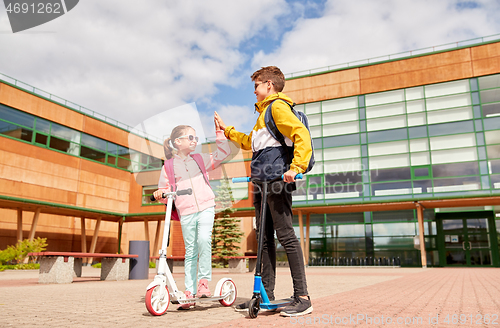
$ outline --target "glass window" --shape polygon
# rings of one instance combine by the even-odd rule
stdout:
[[[106,141],[102,139],[83,133],[82,132],[81,143],[81,144],[101,151],[106,152]]]
[[[321,116],[320,114],[317,114],[313,115],[309,115],[307,116],[308,120],[310,126],[321,125]]]
[[[340,237],[365,237],[364,226],[363,224],[359,224],[357,225],[330,225],[325,227],[326,236],[325,237],[333,238]]]
[[[374,182],[388,181],[403,180],[407,180],[411,179],[411,171],[410,167],[403,167],[399,168],[396,168],[376,170],[370,170],[371,181]]]
[[[330,213],[326,214],[326,220],[327,224],[330,223],[364,223],[364,215],[361,211],[356,213]]]
[[[150,196],[158,189],[156,185],[152,185],[154,186],[143,186],[142,200],[142,204],[157,204],[157,201],[151,201]]]
[[[332,185],[355,184],[362,182],[362,173],[361,171],[357,171],[355,172],[346,172],[325,174],[325,186]]]
[[[427,137],[427,127],[425,126],[420,126],[418,127],[412,127],[408,128],[408,132],[409,138],[418,138]]]
[[[367,107],[366,110],[366,116],[368,119],[389,116],[405,114],[405,103],[394,103],[396,104],[391,104],[372,107]]]
[[[490,104],[482,105],[483,115],[486,117],[490,117],[499,116],[500,114],[500,103],[494,103]]]
[[[500,160],[493,160],[489,161],[490,174],[496,173],[500,173]]]
[[[474,132],[474,127],[472,121],[463,121],[461,122],[447,123],[435,124],[427,126],[430,136],[438,136],[443,135],[454,134],[458,132],[458,131],[464,133],[470,132]]]
[[[434,165],[432,166],[433,176],[436,177],[465,176],[464,175],[479,175],[479,166],[477,162],[467,162],[465,163],[456,163],[450,164]]]
[[[80,143],[80,131],[77,131],[67,127],[60,125],[56,123],[52,122],[51,125],[51,135],[70,141],[78,143],[79,141]]]
[[[322,102],[322,111],[323,113],[333,111],[343,110],[345,109],[358,108],[357,97],[347,97],[349,98],[344,98],[340,99],[325,101]]]
[[[101,152],[85,146],[81,146],[80,152],[80,156],[86,158],[105,163],[106,162],[105,160],[106,154],[103,152]]]
[[[439,110],[440,109],[459,107],[471,106],[472,104],[470,94],[462,94],[458,95],[448,96],[441,97],[429,99],[426,100],[426,105],[427,111]]]
[[[487,103],[496,102],[500,101],[500,89],[493,89],[491,90],[482,91],[480,92],[481,102],[483,103]]]
[[[401,247],[409,248],[413,248],[413,237],[377,237],[373,239],[374,241],[374,247],[378,249],[385,248],[403,248]],[[406,262],[413,257],[409,256],[401,256],[397,254],[388,255],[389,258],[396,257],[406,258]],[[375,259],[379,257],[386,257],[379,252]]]
[[[425,101],[423,100],[415,100],[417,101],[413,101],[407,102],[406,107],[407,113],[413,113],[424,112],[425,110]]]
[[[492,146],[488,146],[487,148],[488,158],[492,159],[495,158],[500,158],[500,145],[496,145]]]
[[[338,147],[352,145],[359,144],[359,135],[357,134],[350,134],[348,135],[331,137],[327,137],[323,138],[323,148]],[[356,126],[358,125],[356,121]]]
[[[35,117],[32,115],[11,108],[0,104],[0,119],[13,123],[24,126],[32,129],[34,126],[34,121]]]
[[[435,150],[446,149],[461,147],[471,147],[476,145],[475,140],[475,136],[472,132],[471,134],[464,134],[430,138],[430,144],[431,150]]]
[[[355,122],[339,123],[337,124],[323,125],[323,135],[326,136],[342,135],[354,133],[355,132],[359,132],[359,124],[356,120]]]
[[[416,114],[409,114],[408,117],[408,126],[412,126],[425,125],[426,123],[427,122],[425,113],[418,113]]]
[[[32,130],[21,127],[17,125],[11,124],[0,120],[0,133],[7,136],[29,142],[31,142],[33,134]]]
[[[41,145],[46,146],[48,141],[48,136],[37,132],[35,137],[35,141],[36,143]]]
[[[441,110],[427,113],[427,118],[428,124],[434,124],[448,122],[468,120],[473,118],[472,107],[461,107],[463,108],[458,108],[445,110]]]
[[[486,118],[483,120],[484,124],[484,129],[487,130],[497,130],[500,125],[500,117],[489,117],[491,118]]]
[[[358,146],[341,147],[324,149],[324,160],[332,160],[348,158],[355,158],[360,157],[360,147],[357,145]]]
[[[327,184],[325,187],[325,192],[326,194],[325,198],[329,199],[338,198],[354,198],[359,197],[363,190],[363,183],[349,184],[343,184],[339,182],[335,182],[334,184]]]
[[[446,150],[431,151],[431,155],[432,163],[435,164],[451,163],[455,162],[474,161],[478,160],[477,151],[475,147],[465,148]]]
[[[365,98],[366,106],[372,106],[382,104],[392,103],[397,102],[401,102],[405,100],[404,90],[396,90],[394,91],[390,91],[371,94],[366,95]]]
[[[329,173],[346,172],[357,171],[361,170],[361,161],[358,157],[358,159],[351,159],[332,161],[328,161],[324,162],[324,172],[325,174]]]
[[[404,221],[409,221],[407,222],[415,221],[416,219],[415,215],[413,210],[402,210],[398,211],[376,211],[372,212],[373,222],[383,222]]]
[[[433,192],[448,192],[457,191],[480,190],[480,180],[478,175],[474,177],[453,178],[443,179],[434,179],[434,185]]]
[[[498,189],[500,188],[500,174],[498,175],[491,175],[491,182],[493,186],[493,188]],[[500,224],[499,226],[497,222],[497,227],[500,227]],[[500,168],[500,165],[499,166]]]
[[[373,157],[369,158],[369,165],[371,170],[396,167],[410,166],[409,155],[407,154],[401,154],[397,155],[392,155]]]
[[[325,113],[323,115],[323,124],[337,123],[351,121],[357,121],[358,119],[358,109],[354,109],[352,110],[346,110],[337,112]],[[311,121],[308,116],[309,122],[311,122]]]
[[[50,142],[49,146],[50,148],[64,152],[68,152],[68,149],[69,151],[71,147],[71,143],[72,142],[52,136],[50,138]]]
[[[404,141],[388,142],[383,143],[369,144],[368,147],[368,152],[369,156],[375,156],[391,154],[395,154],[406,153],[409,151],[408,146],[408,141]]]
[[[413,181],[414,194],[415,193],[425,193],[432,192],[432,181],[430,180],[416,180],[418,181]]]
[[[393,129],[402,127],[406,127],[407,120],[406,115],[402,115],[400,116],[393,116],[382,118],[375,119],[371,119],[367,120],[367,131],[373,131]]]
[[[386,223],[384,224],[373,224],[373,236],[403,236],[405,235],[412,236],[416,235],[415,224],[413,223]]]
[[[405,96],[407,101],[415,99],[420,99],[424,98],[424,91],[422,85],[421,87],[407,88],[405,91]]]
[[[436,97],[438,96],[454,94],[468,92],[470,91],[469,80],[459,80],[461,81],[456,81],[425,86],[425,95],[428,99],[428,97]]]
[[[398,129],[390,130],[375,132],[369,132],[368,135],[368,140],[370,143],[374,143],[388,141],[407,139],[408,137],[407,128],[402,128],[404,129]]]
[[[305,104],[305,113],[308,114],[315,114],[320,113],[321,103],[317,102],[315,103],[311,103]]]
[[[427,152],[424,152],[420,153],[413,153],[410,155],[411,163],[412,166],[425,165],[431,164],[430,163],[430,154]]]
[[[371,185],[372,191],[372,196],[384,196],[395,195],[412,194],[412,185],[411,181],[402,181],[404,182],[386,183],[374,183]]]
[[[46,134],[50,134],[50,122],[41,118],[36,117],[36,131],[42,132]]]
[[[313,145],[314,149],[319,149],[323,148],[323,139],[321,138],[313,138]]]
[[[487,76],[478,78],[480,89],[485,89],[496,88],[500,87],[500,74],[496,74],[496,75]]]

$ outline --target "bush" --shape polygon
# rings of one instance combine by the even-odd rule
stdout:
[[[101,263],[99,262],[100,263],[93,264],[92,267],[97,268],[101,268]]]
[[[15,246],[8,246],[7,249],[0,251],[0,265],[13,264],[18,264],[23,262],[28,256],[27,254],[31,252],[41,252],[45,250],[47,245],[46,238],[39,238],[39,237],[31,241],[28,238],[22,241],[18,241]],[[30,256],[30,262],[33,262],[33,258]]]
[[[156,262],[152,261],[150,261],[149,264],[149,268],[156,268]]]

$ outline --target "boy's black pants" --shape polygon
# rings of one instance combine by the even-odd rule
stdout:
[[[287,184],[281,180],[268,185],[267,208],[262,257],[262,282],[270,300],[274,300],[274,293],[276,273],[276,248],[274,236],[274,230],[279,242],[284,248],[286,252],[288,260],[292,278],[294,290],[294,296],[299,296],[308,295],[303,256],[302,250],[298,239],[295,234],[292,223],[292,192],[295,188],[294,184]],[[258,239],[261,221],[260,217],[261,203],[262,199],[261,186],[254,186],[254,203],[256,215],[257,237]]]

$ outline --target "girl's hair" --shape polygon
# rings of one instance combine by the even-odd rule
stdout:
[[[169,138],[166,139],[163,144],[164,148],[164,152],[166,160],[171,159],[176,152],[174,141],[185,133],[185,130],[193,127],[186,125],[180,125],[176,127],[172,130],[172,131]]]

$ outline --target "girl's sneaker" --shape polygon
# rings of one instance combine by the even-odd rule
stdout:
[[[183,303],[185,304],[181,304],[177,309],[178,310],[190,310],[188,309],[192,306],[195,306],[195,303]],[[185,291],[185,295],[187,299],[191,299],[194,298],[191,292],[187,291]]]
[[[294,296],[294,301],[283,309],[280,313],[281,316],[286,316],[288,317],[305,315],[311,313],[313,310],[309,295],[306,299],[298,296]]]
[[[208,280],[206,279],[200,279],[199,284],[198,282],[197,297],[200,298],[207,298],[211,296],[211,293],[208,286]]]

